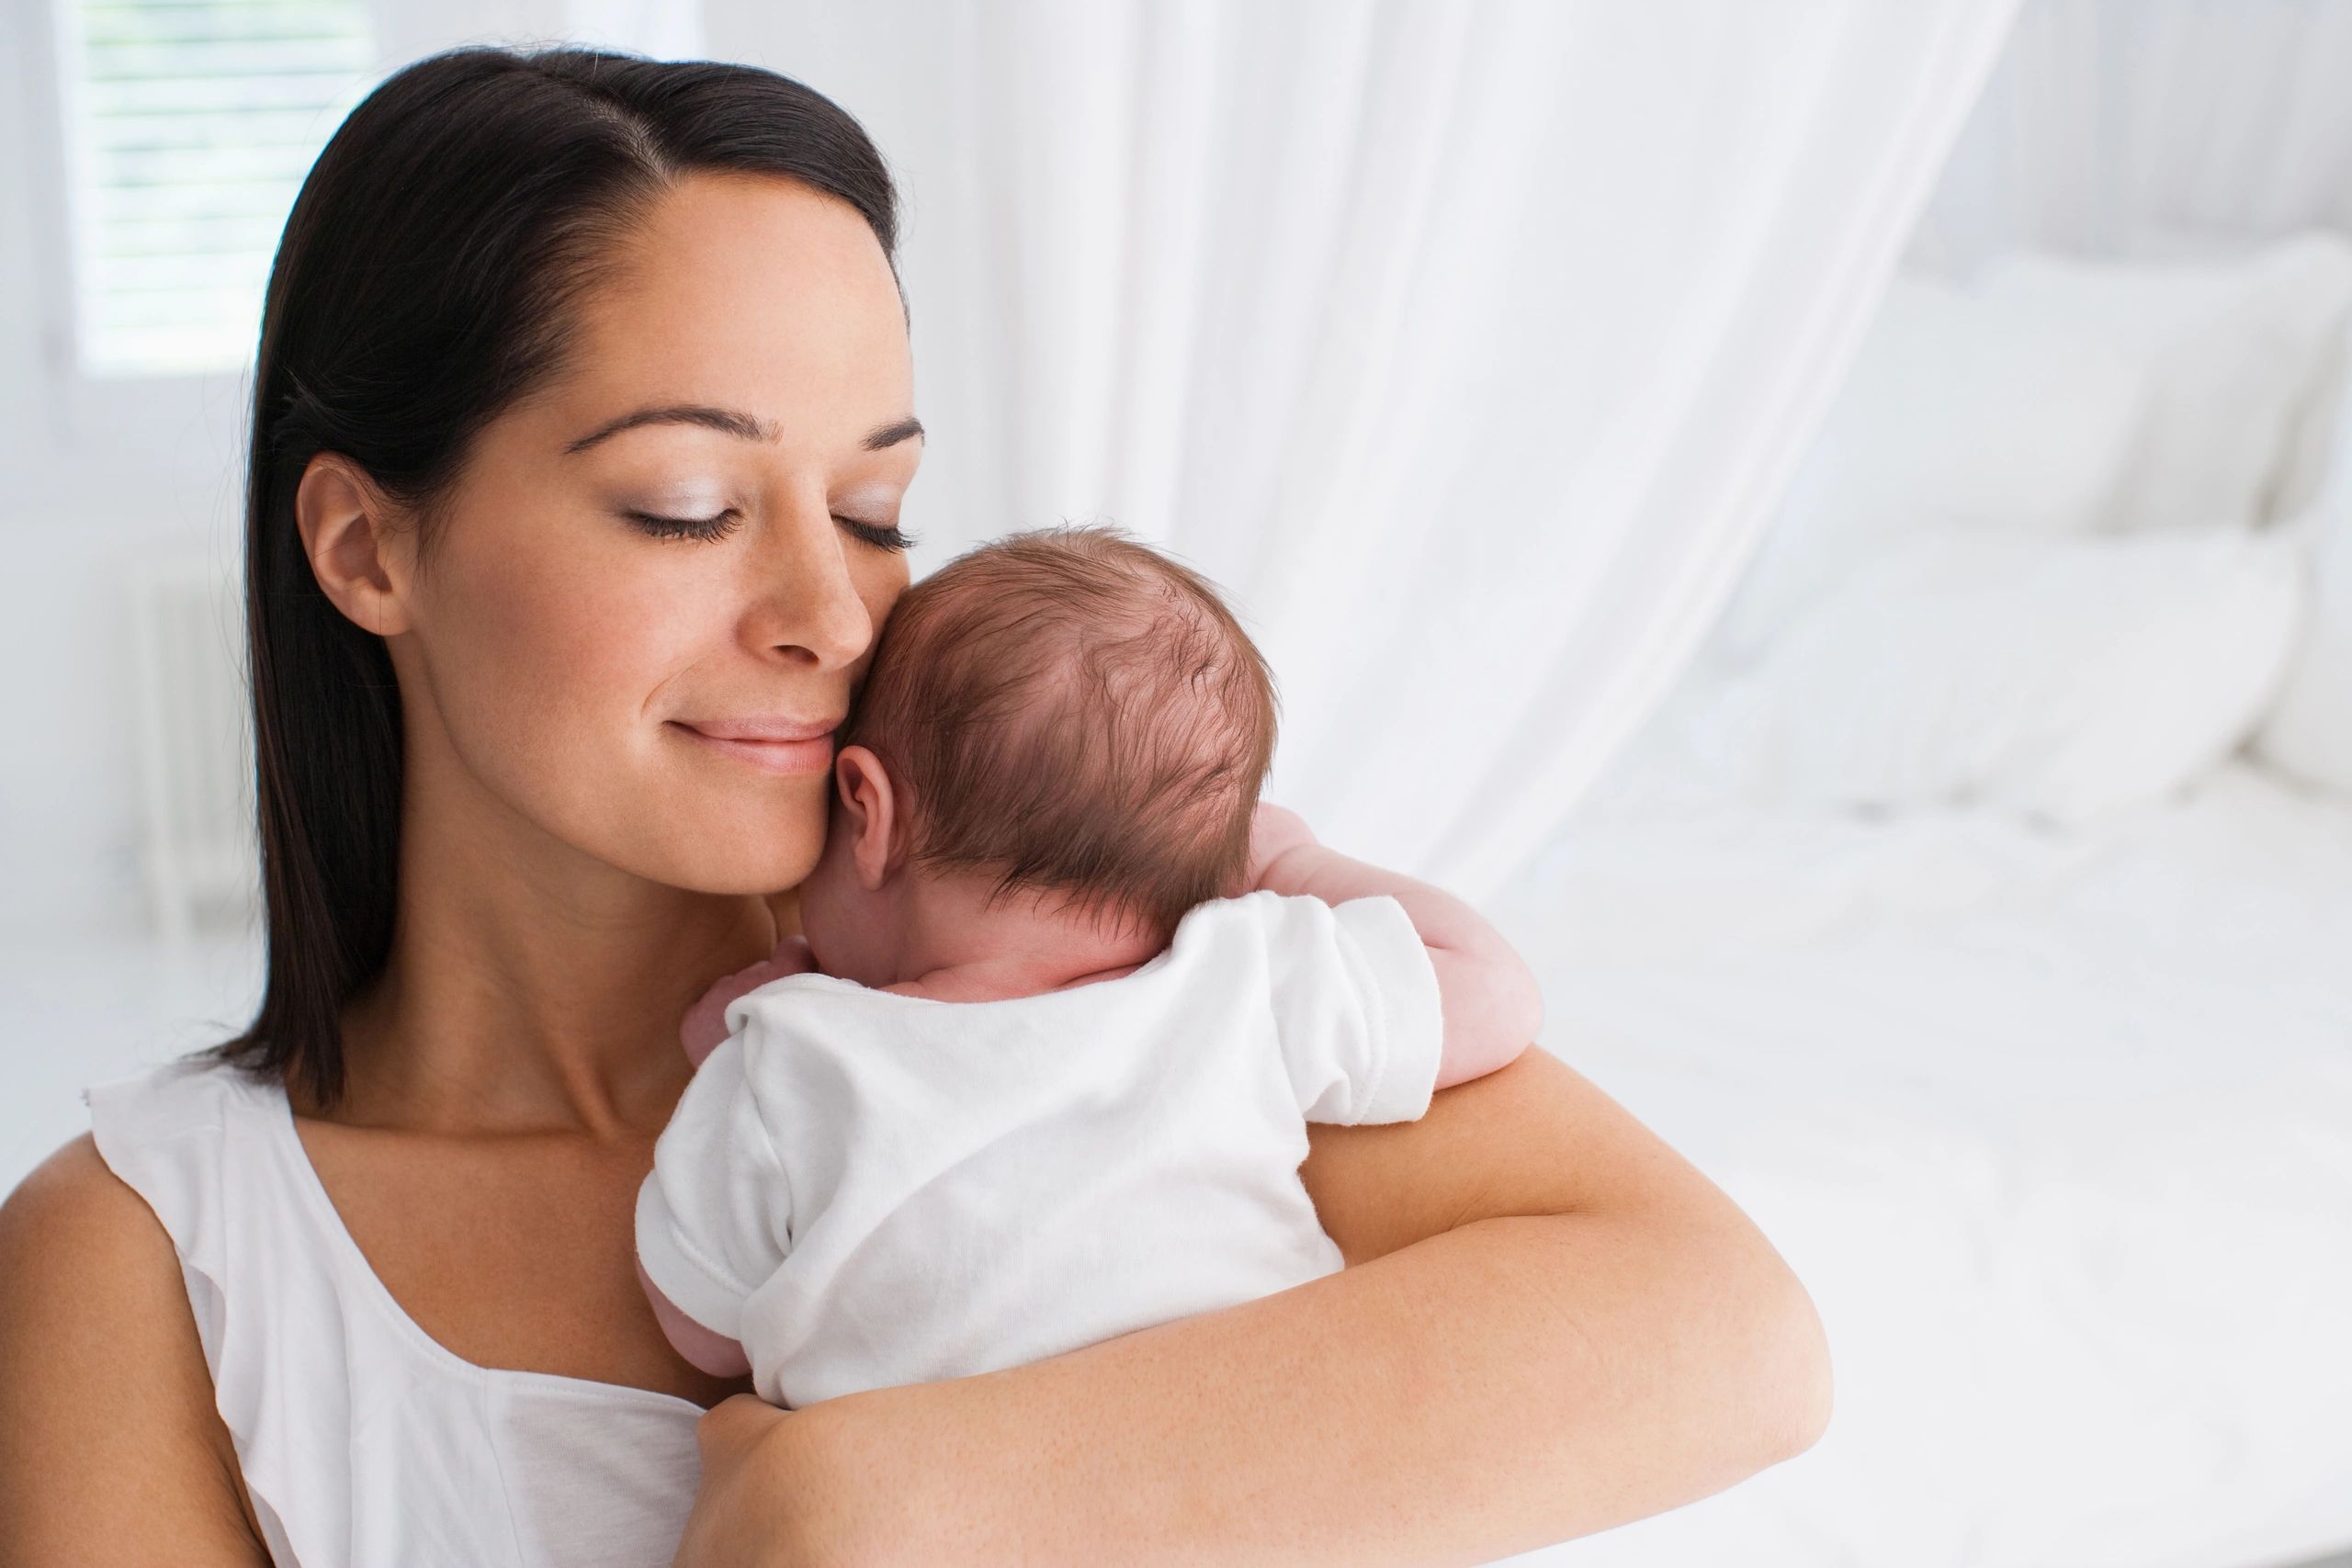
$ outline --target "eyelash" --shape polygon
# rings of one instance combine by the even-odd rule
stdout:
[[[659,538],[690,538],[709,542],[728,536],[740,524],[740,513],[731,509],[709,518],[677,518],[630,510],[626,515],[644,531]],[[899,553],[911,547],[919,539],[895,526],[879,526],[836,515],[833,519],[872,546]]]

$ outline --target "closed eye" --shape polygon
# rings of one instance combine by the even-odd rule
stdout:
[[[643,531],[657,537],[715,540],[733,532],[740,522],[740,513],[731,508],[708,518],[681,518],[631,510],[623,514]]]
[[[733,508],[706,518],[676,517],[632,510],[624,513],[632,524],[653,536],[664,538],[691,538],[711,542],[729,536],[740,525],[741,513]],[[894,525],[876,525],[835,514],[834,520],[871,546],[901,553],[919,541]]]
[[[871,545],[896,552],[903,552],[918,542],[917,536],[907,534],[895,525],[877,525],[835,514],[834,520]]]

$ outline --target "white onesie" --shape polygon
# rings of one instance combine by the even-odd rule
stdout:
[[[1443,1033],[1434,967],[1401,904],[1384,895],[1338,904],[1261,890],[1192,908],[1165,950],[1127,976],[1028,997],[958,1003],[893,993],[812,972],[774,980],[728,1005],[729,1037],[703,1062],[661,1137],[635,1215],[639,1257],[653,1283],[689,1317],[743,1346],[762,1397],[793,1408],[856,1391],[990,1371],[1282,1290],[1342,1267],[1298,1177],[1308,1121],[1354,1124],[1417,1120],[1430,1104]]]

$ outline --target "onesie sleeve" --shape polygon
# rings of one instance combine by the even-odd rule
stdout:
[[[790,1246],[791,1201],[788,1181],[746,1071],[747,1044],[756,1044],[753,1034],[741,1028],[713,1049],[690,1081],[655,1147],[654,1168],[639,1190],[635,1220],[637,1252],[647,1275],[671,1303],[701,1325],[726,1338],[741,1341],[742,1303],[784,1261]]]
[[[1329,905],[1312,897],[1266,893],[1264,923],[1274,1021],[1283,1055],[1306,1120],[1343,1125],[1414,1121],[1428,1110],[1442,1060],[1443,1029],[1435,966],[1400,901],[1385,894]]]

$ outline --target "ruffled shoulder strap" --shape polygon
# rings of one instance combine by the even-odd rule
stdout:
[[[172,1238],[189,1280],[190,1298],[208,1365],[218,1382],[221,1344],[220,1288],[225,1284],[230,1247],[221,1165],[231,1156],[238,1085],[230,1077],[237,1069],[206,1059],[188,1056],[129,1077],[85,1089],[96,1146],[111,1171],[143,1198]]]
[[[334,1408],[347,1380],[349,1326],[332,1249],[324,1246],[286,1161],[284,1137],[268,1118],[288,1116],[282,1089],[218,1058],[190,1055],[84,1091],[97,1150],[112,1171],[144,1199],[175,1244],[216,1397],[274,1557],[282,1562],[334,1561],[349,1542],[303,1538],[322,1524],[331,1537],[349,1517],[350,1475],[318,1461],[321,1452],[342,1452],[346,1410]]]

